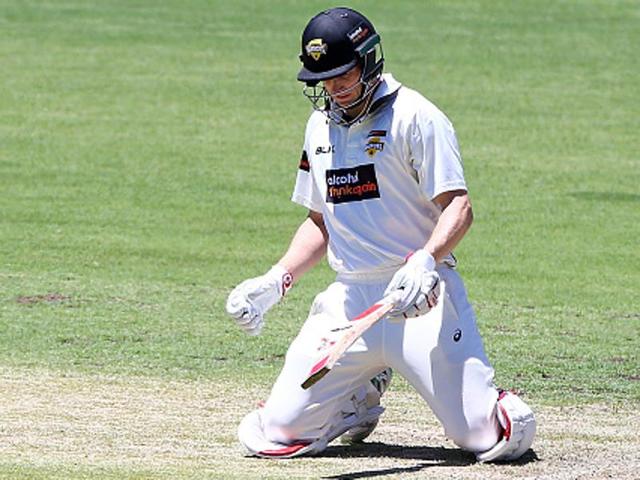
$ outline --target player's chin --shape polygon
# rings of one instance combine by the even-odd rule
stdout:
[[[342,108],[347,108],[351,105],[356,101],[356,98],[352,96],[346,95],[348,96],[336,96],[332,99]]]

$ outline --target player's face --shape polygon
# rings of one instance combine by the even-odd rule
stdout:
[[[325,80],[323,82],[324,87],[329,95],[331,96],[332,100],[342,107],[345,108],[354,103],[359,99],[362,92],[363,86],[360,81],[361,75],[361,66],[357,66],[340,76]]]

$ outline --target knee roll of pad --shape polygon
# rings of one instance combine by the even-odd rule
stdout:
[[[532,445],[536,430],[536,423],[534,415],[529,406],[525,403],[515,394],[508,392],[501,392],[498,399],[496,413],[498,419],[504,430],[502,437],[494,447],[487,451],[475,454],[479,462],[503,461],[512,461],[522,456]]]

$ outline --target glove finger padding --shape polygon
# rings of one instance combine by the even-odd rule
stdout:
[[[425,294],[428,307],[430,309],[436,306],[440,295],[440,278],[436,271],[430,272],[423,275],[421,291]]]
[[[292,282],[291,274],[285,269],[279,265],[275,265],[265,275],[247,280],[235,287],[228,297],[226,307],[227,313],[235,320],[238,325],[251,335],[258,335],[261,331],[264,324],[264,314],[281,299],[291,286]]]
[[[229,296],[226,303],[226,310],[229,315],[234,318],[239,325],[247,324],[253,316],[252,307],[247,298],[242,291],[242,283],[232,291]]]
[[[425,274],[425,277],[421,283],[421,287],[417,295],[405,310],[400,310],[396,313],[392,312],[392,316],[400,316],[406,318],[416,317],[428,313],[432,308],[436,306],[439,298],[440,284],[439,277],[436,272]]]
[[[426,295],[420,293],[416,301],[411,305],[404,311],[393,314],[392,312],[392,317],[409,318],[416,317],[428,312],[429,310],[426,299]]]
[[[435,261],[431,255],[424,250],[418,250],[407,259],[407,263],[397,271],[387,287],[385,295],[389,294],[394,291],[401,291],[400,300],[392,311],[391,316],[408,318],[426,314],[432,308],[436,305],[440,291],[439,286],[439,277],[435,270]]]
[[[226,306],[227,313],[235,320],[239,327],[243,329],[248,335],[258,335],[262,329],[263,317],[254,307],[249,301],[247,295],[243,292],[244,285],[242,284],[232,291],[228,298]]]
[[[248,322],[240,326],[244,329],[247,334],[251,336],[256,336],[260,334],[264,325],[264,315],[256,315],[250,318],[247,314]]]
[[[396,304],[396,306],[392,311],[392,315],[406,311],[412,307],[417,302],[421,292],[421,284],[409,277],[404,275],[394,280],[393,278],[384,294],[385,296],[395,291],[400,291],[399,299]]]

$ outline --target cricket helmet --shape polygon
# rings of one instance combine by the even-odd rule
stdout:
[[[380,38],[371,22],[357,11],[344,7],[339,7],[323,11],[312,18],[303,32],[300,59],[303,65],[296,78],[306,84],[302,92],[311,102],[314,109],[322,112],[331,120],[340,125],[349,125],[364,117],[370,110],[373,92],[380,83],[384,60]],[[345,74],[356,66],[360,66],[360,75],[359,82],[351,88],[361,85],[361,92],[357,100],[349,105],[339,105],[333,101],[321,82]],[[350,112],[361,105],[360,112],[353,117]]]
[[[303,32],[300,59],[303,65],[296,78],[311,87],[321,81],[342,75],[360,63],[363,70],[363,81],[368,81],[380,75],[382,71],[384,60],[381,49],[380,38],[373,25],[365,16],[354,10],[344,7],[338,7],[321,12],[310,20]]]

